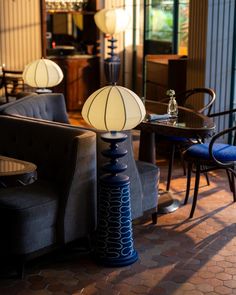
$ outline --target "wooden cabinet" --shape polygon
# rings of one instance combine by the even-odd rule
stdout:
[[[187,58],[177,55],[147,55],[145,59],[145,65],[146,69],[145,78],[145,98],[153,100],[160,100],[166,97],[166,91],[169,89],[174,89],[177,94],[186,90],[186,76],[187,62]]]
[[[95,56],[82,55],[77,57],[75,56],[71,56],[55,57],[50,59],[54,61],[61,67],[64,74],[63,80],[58,86],[54,87],[54,92],[59,92],[64,94],[66,101],[67,111],[81,110],[84,103],[90,94],[99,88],[99,58]]]

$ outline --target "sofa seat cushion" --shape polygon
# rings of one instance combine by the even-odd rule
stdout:
[[[4,239],[4,248],[16,254],[29,253],[48,246],[54,242],[55,238],[56,218],[58,210],[58,202],[59,198],[56,190],[51,184],[44,181],[37,181],[32,184],[25,186],[6,188],[0,190],[0,227],[5,236]],[[4,228],[8,228],[7,232]]]
[[[142,203],[143,211],[146,211],[150,209],[156,208],[158,203],[158,194],[159,174],[159,169],[156,165],[146,162],[140,161],[136,161],[137,168],[139,173],[143,192],[143,196]]]

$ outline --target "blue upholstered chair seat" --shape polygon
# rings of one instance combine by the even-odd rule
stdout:
[[[200,177],[201,173],[206,173],[213,170],[222,169],[226,171],[227,176],[230,190],[232,191],[233,197],[233,201],[236,202],[236,188],[235,183],[236,171],[234,165],[236,158],[236,148],[235,144],[236,134],[236,126],[232,126],[217,133],[212,137],[209,143],[200,144],[196,144],[189,147],[184,153],[184,160],[186,160],[188,164],[187,182],[185,199],[183,204],[187,204],[189,196],[191,184],[191,176],[192,170],[195,172],[195,179],[194,192],[191,211],[189,217],[192,218],[194,214],[195,208],[197,203],[198,193],[200,181]],[[230,115],[236,112],[236,109],[231,109],[210,115],[212,117],[218,118],[222,116]],[[221,143],[222,137],[228,135],[230,135],[233,140],[233,144],[232,145]],[[194,167],[194,171],[192,168]]]
[[[216,143],[213,147],[213,153],[217,160],[224,162],[232,161],[236,161],[236,146],[232,146],[227,144]],[[209,144],[195,144],[188,148],[185,155],[189,157],[194,157],[198,158],[202,160],[208,160],[210,159],[209,148]]]

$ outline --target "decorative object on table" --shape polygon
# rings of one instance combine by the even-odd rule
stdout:
[[[175,91],[171,89],[169,89],[166,94],[169,96],[169,100],[168,105],[167,112],[170,116],[175,117],[178,115],[178,105],[175,98]]]
[[[102,32],[111,36],[111,38],[107,40],[111,43],[108,47],[111,51],[107,54],[111,57],[106,58],[104,62],[104,68],[107,81],[111,84],[117,82],[119,78],[120,64],[120,59],[118,55],[114,51],[116,47],[115,44],[117,40],[114,37],[115,34],[122,32],[126,29],[129,23],[129,15],[124,9],[120,8],[112,8],[110,9],[103,9],[96,13],[94,17],[96,25]]]
[[[39,93],[44,93],[53,92],[47,87],[53,87],[57,85],[62,81],[63,77],[63,73],[60,67],[54,62],[48,59],[41,58],[30,63],[26,66],[23,72],[23,78],[26,84],[30,85],[29,86],[37,88],[36,92]]]
[[[125,266],[134,263],[138,258],[137,252],[134,248],[133,241],[130,200],[130,186],[129,177],[120,173],[126,171],[127,165],[120,163],[118,159],[124,156],[128,152],[117,145],[126,140],[127,135],[118,131],[131,129],[138,125],[145,117],[145,109],[141,100],[135,93],[128,89],[121,86],[111,85],[99,89],[89,96],[84,105],[82,111],[82,115],[85,121],[97,129],[103,131],[111,131],[108,133],[102,134],[101,137],[105,142],[110,143],[110,147],[102,152],[103,155],[111,160],[103,166],[105,173],[99,180],[98,207],[98,221],[96,245],[96,257],[100,263],[109,266]]]

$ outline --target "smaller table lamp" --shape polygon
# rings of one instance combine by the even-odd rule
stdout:
[[[124,9],[120,8],[113,8],[109,9],[103,9],[96,13],[94,17],[95,22],[97,26],[102,32],[111,36],[111,39],[107,39],[111,44],[107,47],[110,48],[110,52],[107,54],[111,56],[105,59],[104,68],[107,81],[111,84],[116,83],[119,78],[120,64],[120,60],[119,55],[115,54],[114,49],[116,48],[115,43],[117,41],[114,37],[114,33],[115,34],[122,32],[126,29],[129,23],[130,18],[128,13]]]
[[[130,197],[130,182],[128,176],[120,173],[126,171],[127,165],[118,161],[118,159],[124,156],[127,152],[125,149],[118,147],[118,143],[126,141],[127,135],[118,131],[131,129],[138,125],[144,118],[146,112],[143,104],[140,98],[132,91],[122,86],[111,85],[99,89],[89,96],[84,105],[82,111],[82,115],[85,121],[97,129],[103,131],[111,131],[108,133],[104,133],[101,137],[105,142],[110,143],[110,147],[102,152],[103,156],[110,158],[110,162],[108,162],[102,167],[106,174],[102,175],[99,180],[98,205],[98,222],[96,242],[96,257],[100,263],[109,266],[125,266],[133,263],[139,258],[133,245],[132,228]]]
[[[26,66],[23,72],[23,78],[25,83],[32,87],[37,88],[36,92],[39,93],[44,93],[53,92],[49,89],[46,88],[48,87],[53,87],[57,85],[62,81],[63,77],[63,73],[60,67],[54,62],[48,59],[41,58],[30,63]]]

